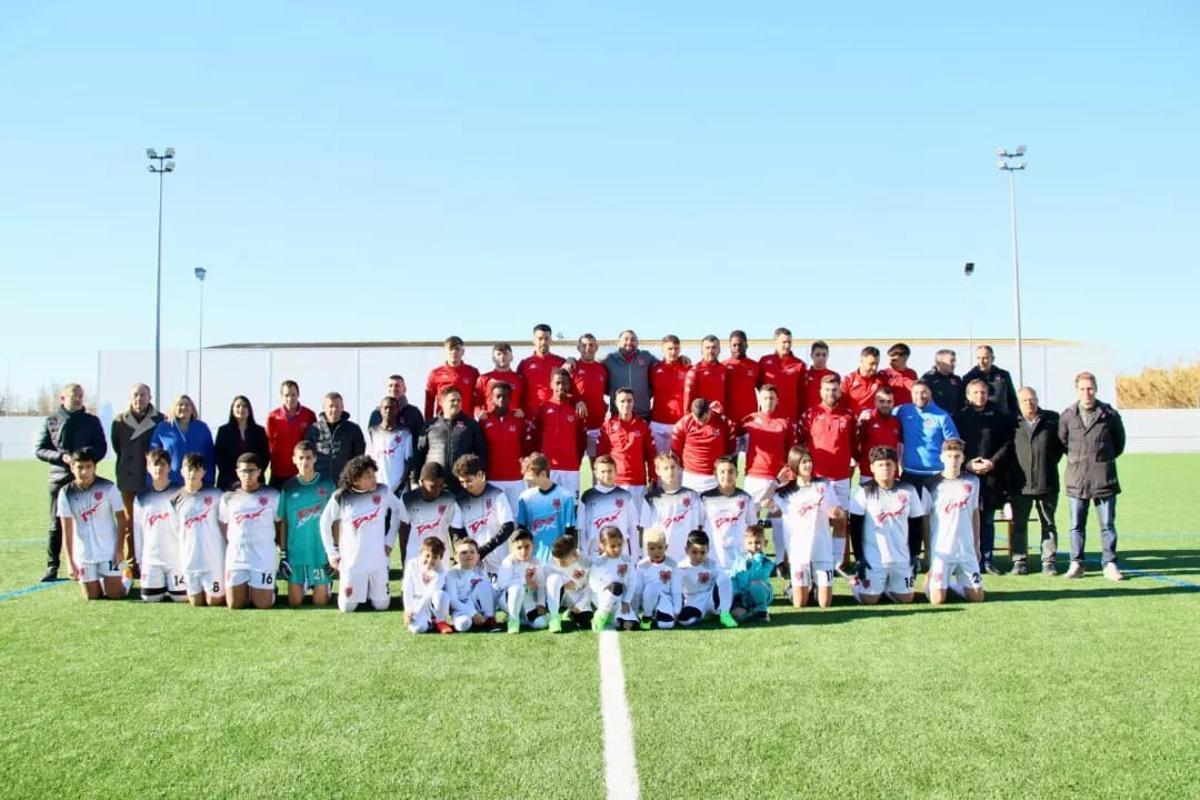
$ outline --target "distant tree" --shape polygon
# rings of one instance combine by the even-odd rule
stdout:
[[[1200,360],[1190,364],[1178,363],[1171,368],[1155,367],[1146,367],[1137,375],[1117,376],[1117,406],[1124,409],[1140,409],[1157,408],[1161,409],[1200,408]]]

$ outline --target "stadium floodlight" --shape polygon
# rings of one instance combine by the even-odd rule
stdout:
[[[1011,153],[1002,147],[998,152],[1000,158],[997,165],[998,170],[1008,173],[1010,184],[1010,209],[1013,264],[1016,364],[1017,387],[1024,386],[1023,375],[1023,344],[1021,324],[1020,289],[1019,255],[1015,179],[1015,172],[1026,170],[1026,162],[1013,163],[1015,159],[1024,157],[1027,147],[1019,144]]]
[[[973,320],[972,303],[971,284],[969,280],[975,271],[975,262],[965,262],[963,266],[963,277],[967,279],[966,290],[967,318],[968,336],[968,352],[974,352],[973,337]]]
[[[166,148],[163,155],[159,155],[154,148],[146,148],[146,154],[149,160],[159,162],[148,166],[148,172],[158,175],[159,181],[156,294],[155,320],[154,375],[153,395],[156,402],[162,403],[161,386],[161,339],[162,295],[162,236],[164,175],[175,170],[174,154],[174,148]]]

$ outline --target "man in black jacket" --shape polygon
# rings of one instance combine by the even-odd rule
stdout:
[[[447,386],[440,391],[438,399],[441,413],[430,422],[418,440],[414,459],[413,472],[419,474],[425,463],[436,463],[442,466],[447,477],[447,487],[453,491],[461,490],[461,485],[452,472],[453,465],[462,455],[473,454],[479,458],[483,470],[487,470],[487,447],[483,432],[478,422],[462,412],[462,397],[457,387]]]
[[[365,439],[359,426],[350,420],[350,414],[344,411],[344,400],[338,392],[329,392],[323,398],[323,409],[316,422],[307,429],[305,439],[316,446],[316,471],[336,482],[340,478],[343,467],[352,458],[365,454]]]
[[[980,569],[994,575],[1000,574],[993,561],[995,530],[995,512],[1002,508],[1007,499],[1010,480],[1010,460],[1013,437],[1013,423],[1009,418],[999,412],[987,398],[987,387],[984,381],[976,379],[967,385],[967,405],[954,416],[955,425],[964,443],[966,470],[979,478],[982,491],[980,502]]]
[[[1052,576],[1056,574],[1057,533],[1055,515],[1060,488],[1058,465],[1064,453],[1058,434],[1059,414],[1039,407],[1037,393],[1031,387],[1024,387],[1017,393],[1020,412],[1014,434],[1013,482],[1011,500],[1013,518],[1011,549],[1013,557],[1012,575],[1022,575],[1028,572],[1027,562],[1029,513],[1035,509],[1040,523],[1042,574]]]
[[[1078,400],[1061,413],[1057,433],[1068,457],[1064,478],[1069,504],[1071,548],[1071,564],[1066,577],[1074,579],[1084,576],[1084,552],[1088,506],[1095,505],[1101,534],[1103,574],[1112,581],[1119,581],[1124,579],[1116,563],[1117,532],[1115,526],[1116,500],[1120,490],[1115,460],[1124,452],[1126,437],[1122,419],[1113,407],[1096,399],[1096,380],[1093,374],[1083,371],[1074,379]]]
[[[128,407],[114,417],[110,430],[110,440],[116,457],[115,482],[121,494],[127,519],[133,520],[133,503],[136,495],[148,487],[148,476],[145,458],[154,429],[164,418],[151,403],[151,391],[145,383],[137,383],[131,387]],[[125,548],[126,557],[134,574],[139,574],[131,525],[127,529]]]
[[[964,380],[955,374],[956,352],[949,349],[940,349],[935,355],[935,366],[923,375],[921,380],[929,387],[934,403],[945,411],[953,415],[960,411],[964,404]]]
[[[976,365],[963,378],[964,383],[969,384],[972,380],[981,379],[987,385],[989,401],[993,403],[998,411],[1015,421],[1018,415],[1018,402],[1011,373],[995,365],[993,348],[987,344],[976,347]]]
[[[55,413],[47,417],[35,445],[36,458],[50,465],[49,476],[50,520],[48,531],[47,568],[41,580],[47,582],[57,580],[62,546],[62,527],[56,512],[57,498],[60,489],[73,479],[70,469],[69,453],[85,447],[91,448],[97,462],[103,459],[108,449],[100,419],[84,410],[83,389],[78,383],[71,383],[64,387],[60,396],[60,407]]]

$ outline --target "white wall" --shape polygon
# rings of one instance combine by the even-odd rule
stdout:
[[[1126,427],[1127,439],[1127,453],[1191,453],[1200,452],[1200,409],[1129,409],[1121,412]]]
[[[40,434],[42,425],[44,421],[44,417],[16,417],[0,416],[0,460],[29,459],[34,458],[34,439]]]

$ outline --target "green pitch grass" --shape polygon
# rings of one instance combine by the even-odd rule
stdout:
[[[835,606],[827,611],[775,608],[769,626],[621,635],[621,642],[642,792],[645,797],[1078,797],[1200,797],[1200,527],[1188,506],[1200,456],[1128,456],[1121,463],[1123,486],[1118,515],[1123,566],[1147,572],[1116,586],[1092,571],[1082,582],[1032,576],[987,578],[988,602],[979,606],[857,608],[839,580]],[[281,608],[265,612],[141,605],[137,600],[83,604],[74,585],[65,583],[0,601],[0,670],[7,680],[0,716],[0,796],[337,796],[598,798],[604,794],[596,646],[592,634],[408,636],[400,614]],[[0,462],[0,595],[35,584],[44,562],[45,476],[36,462]]]

